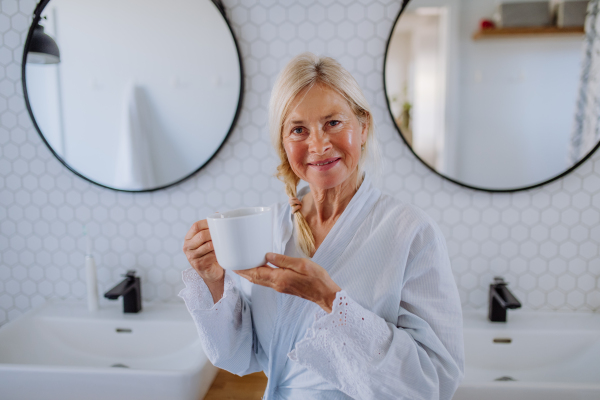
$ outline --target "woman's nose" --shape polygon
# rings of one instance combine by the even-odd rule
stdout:
[[[332,147],[327,134],[321,133],[312,136],[309,145],[309,152],[319,154],[324,154]]]

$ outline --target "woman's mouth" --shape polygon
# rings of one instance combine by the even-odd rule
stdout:
[[[334,167],[339,162],[341,158],[329,158],[331,159],[322,160],[318,162],[309,163],[308,165],[313,168],[319,171],[326,171]]]

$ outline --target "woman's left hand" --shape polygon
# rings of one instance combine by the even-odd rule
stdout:
[[[266,260],[279,268],[264,266],[246,270],[234,271],[239,275],[256,284],[271,288],[279,292],[300,297],[315,303],[328,313],[332,312],[332,306],[337,292],[341,289],[331,278],[325,269],[309,259],[288,257],[284,255],[273,253],[267,253]]]

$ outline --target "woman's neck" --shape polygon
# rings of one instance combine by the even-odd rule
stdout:
[[[335,187],[327,189],[321,189],[309,184],[311,190],[302,200],[303,205],[302,212],[312,229],[322,226],[333,225],[345,209],[358,189],[357,180],[358,171],[356,171],[347,179],[341,184]]]

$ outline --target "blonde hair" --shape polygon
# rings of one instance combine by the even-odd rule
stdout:
[[[336,61],[329,57],[319,57],[309,52],[305,52],[292,59],[282,71],[275,82],[270,99],[269,110],[269,124],[272,143],[280,158],[281,163],[277,168],[277,177],[284,182],[286,194],[291,198],[297,197],[297,188],[300,178],[293,172],[283,145],[282,134],[284,124],[291,111],[290,107],[297,95],[307,88],[317,84],[322,84],[334,90],[347,100],[350,107],[362,125],[368,124],[367,140],[364,145],[358,164],[357,187],[362,183],[364,165],[370,148],[377,152],[372,114],[366,99],[354,77]],[[297,210],[294,214],[294,220],[299,233],[297,244],[300,250],[311,258],[315,251],[315,241],[311,230],[301,211]]]

